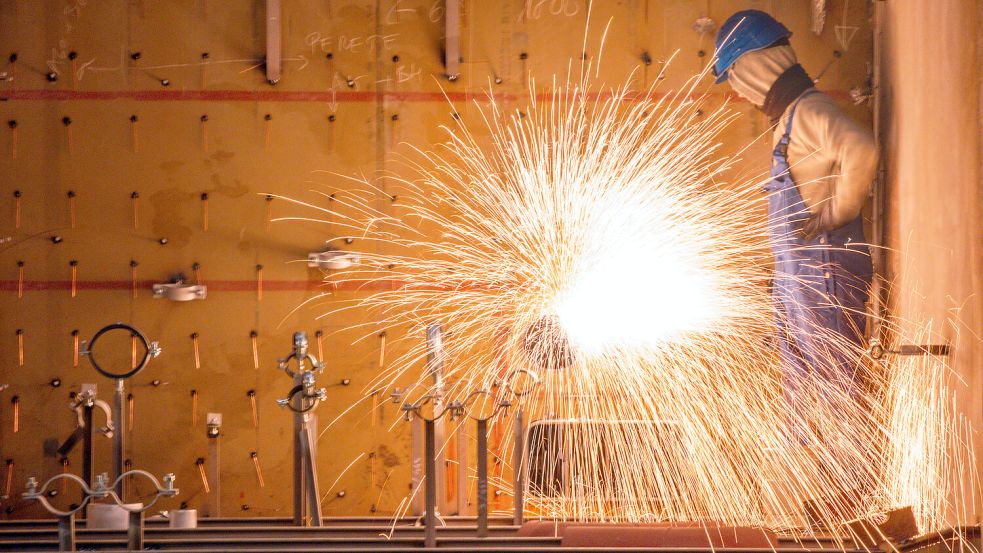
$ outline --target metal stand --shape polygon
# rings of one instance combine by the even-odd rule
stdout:
[[[467,482],[468,448],[466,426],[462,424],[458,426],[456,443],[457,449],[457,459],[458,463],[456,475],[456,496],[455,494],[457,516],[465,516],[471,513],[468,502]]]
[[[88,486],[93,486],[95,477],[93,458],[94,434],[95,430],[93,412],[97,406],[104,411],[107,421],[106,426],[100,427],[98,431],[108,437],[113,438],[115,429],[110,407],[104,401],[97,399],[97,388],[95,384],[82,384],[81,389],[74,402],[69,407],[75,411],[77,416],[77,428],[58,449],[57,454],[63,458],[67,457],[81,438],[83,445],[82,460],[83,464],[82,477]]]
[[[514,426],[513,467],[514,503],[513,524],[520,527],[523,523],[524,495],[523,464],[524,427],[523,413],[520,407],[515,411]]]
[[[449,414],[451,420],[464,417],[468,408],[477,396],[487,396],[489,392],[479,391],[473,393],[462,402],[446,402],[440,410],[434,412],[433,417],[429,418],[421,414],[421,407],[427,403],[434,400],[433,396],[426,396],[414,403],[403,403],[402,407],[407,421],[414,418],[424,421],[424,462],[425,468],[424,503],[424,547],[429,548],[436,547],[436,528],[440,518],[437,508],[438,478],[436,432],[436,421]],[[477,421],[478,445],[477,457],[478,469],[478,537],[487,537],[488,515],[487,488],[487,421],[496,416],[499,410],[510,408],[511,404],[507,401],[501,400],[487,417],[470,417]],[[398,403],[403,395],[396,391],[393,395],[393,401]]]
[[[487,437],[487,419],[478,419],[476,424],[477,442],[476,448],[477,478],[477,536],[484,539],[488,534],[488,471],[487,458],[488,454]]]
[[[443,346],[443,328],[438,322],[428,325],[426,338],[427,346],[427,372],[432,380],[433,388],[432,393],[435,411],[443,407],[444,395],[444,378],[445,354]],[[446,425],[444,418],[439,418],[434,421],[434,429],[435,443],[441,446],[434,451],[435,473],[427,472],[429,481],[429,474],[435,474],[434,483],[436,487],[436,499],[435,508],[438,519],[441,512],[447,513],[451,510],[447,500],[446,486],[447,482],[447,468],[445,447],[447,443]]]
[[[128,549],[131,551],[142,551],[144,548],[144,511],[131,511],[129,514],[129,523],[127,531],[128,543]]]
[[[425,490],[425,547],[432,548],[436,546],[437,495],[437,482],[438,478],[436,456],[435,420],[425,420],[425,451],[426,467]]]
[[[218,413],[208,413],[206,417],[206,429],[208,440],[208,465],[210,488],[207,505],[207,516],[213,518],[221,516],[221,453],[220,448],[222,415]]]
[[[477,422],[477,536],[483,538],[488,536],[488,487],[487,444],[488,422],[513,404],[499,396],[486,416],[475,416],[468,413],[479,397],[485,398],[483,405],[493,396],[486,389],[473,392],[461,401],[448,401],[444,396],[442,377],[444,356],[442,345],[440,325],[432,324],[427,328],[428,372],[434,381],[429,394],[413,402],[405,401],[408,390],[394,390],[391,396],[393,402],[401,405],[406,421],[416,425],[418,420],[424,422],[424,459],[420,464],[415,449],[411,475],[414,483],[413,494],[418,493],[419,465],[425,466],[424,503],[424,547],[430,548],[436,547],[436,524],[440,521],[438,492],[441,480],[447,481],[438,461],[440,453],[437,447],[440,432],[437,423],[448,414],[451,421],[467,416]],[[523,490],[524,480],[522,476],[524,431],[522,412],[518,411],[515,420],[515,475],[516,497],[514,520],[517,525],[523,521]],[[519,400],[532,392],[540,381],[534,372],[521,368],[503,380],[501,388]],[[459,496],[466,493],[466,480],[463,475],[466,467],[466,449],[459,446],[460,458],[458,497],[459,513],[464,500]],[[521,376],[532,382],[526,390],[515,390],[512,380]],[[433,415],[428,417],[421,413],[421,408],[432,401]],[[463,442],[466,433],[459,431],[459,440]]]
[[[324,365],[316,360],[308,351],[308,341],[305,332],[296,332],[293,336],[293,350],[286,358],[279,360],[278,367],[293,378],[295,385],[286,398],[276,401],[282,407],[287,407],[294,412],[294,437],[293,441],[294,461],[294,524],[301,526],[322,526],[322,516],[316,466],[317,450],[317,418],[312,412],[319,402],[326,399],[326,392],[324,388],[316,389],[315,371],[319,372],[323,371]],[[297,373],[288,368],[290,360],[296,360],[298,367]]]
[[[124,472],[125,456],[125,440],[126,428],[124,412],[124,407],[126,398],[124,381],[121,377],[116,382],[112,413],[118,427],[118,431],[113,434],[113,475],[118,476]],[[126,483],[124,479],[118,479],[114,491],[121,499],[125,499],[126,495]]]
[[[79,352],[80,356],[87,356],[91,365],[102,375],[115,380],[115,391],[112,409],[112,418],[116,423],[116,430],[113,435],[113,474],[117,477],[114,484],[114,492],[120,499],[125,499],[125,480],[118,477],[124,472],[125,462],[125,439],[126,429],[124,412],[124,407],[126,399],[125,388],[125,380],[137,374],[144,369],[151,359],[158,357],[162,353],[158,343],[149,341],[143,333],[128,324],[120,323],[114,323],[101,328],[88,342],[83,342]],[[133,338],[143,346],[145,350],[142,359],[128,370],[118,373],[108,371],[97,362],[93,349],[99,338],[106,333],[115,330],[127,330]]]
[[[88,485],[93,485],[95,476],[93,462],[93,430],[92,426],[93,420],[93,405],[87,403],[83,408],[84,433],[83,438],[83,477]],[[64,451],[60,450],[59,451],[61,457],[66,457],[72,447],[65,449],[63,445]]]
[[[65,515],[58,516],[58,535],[59,551],[76,551],[75,526],[75,512]]]
[[[316,470],[317,446],[317,416],[312,414],[295,415],[294,427],[295,433],[295,445],[300,446],[295,451],[295,468],[299,466],[300,472],[295,475],[295,492],[294,496],[295,507],[300,506],[300,511],[295,510],[294,522],[298,525],[313,526],[322,526],[319,487]]]
[[[127,532],[128,542],[127,549],[131,551],[144,550],[144,512],[149,509],[162,497],[171,497],[178,494],[179,490],[173,487],[175,478],[173,474],[166,474],[163,479],[163,485],[151,474],[142,470],[132,470],[121,473],[111,485],[105,472],[97,477],[94,486],[90,487],[84,480],[72,474],[59,474],[49,479],[38,490],[38,481],[33,477],[29,478],[26,485],[27,491],[21,495],[26,499],[38,501],[51,513],[58,517],[58,531],[59,551],[76,551],[75,530],[75,513],[81,511],[94,499],[110,498],[123,509],[129,512],[129,523]],[[115,491],[121,481],[133,475],[140,475],[150,480],[157,490],[155,497],[143,507],[131,509]],[[76,482],[80,485],[83,496],[77,507],[69,511],[61,511],[50,504],[47,500],[48,489],[55,481],[61,479],[68,479]]]

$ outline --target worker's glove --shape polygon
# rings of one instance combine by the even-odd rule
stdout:
[[[816,213],[813,213],[803,222],[800,230],[803,238],[808,241],[816,237],[819,233],[833,230],[831,218],[829,215],[828,202],[820,207]]]

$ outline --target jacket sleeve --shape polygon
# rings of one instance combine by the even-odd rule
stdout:
[[[814,120],[809,122],[818,152],[829,160],[832,170],[830,188],[830,194],[817,214],[820,230],[831,230],[847,224],[859,215],[873,184],[878,162],[878,151],[871,131],[852,119],[831,100],[817,105],[815,110],[810,110]]]

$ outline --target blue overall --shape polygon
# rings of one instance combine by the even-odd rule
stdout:
[[[865,304],[868,299],[872,270],[870,253],[864,238],[861,216],[841,227],[806,239],[801,232],[802,225],[810,214],[790,173],[787,152],[796,107],[803,97],[818,91],[807,91],[793,104],[784,133],[774,150],[770,181],[763,187],[767,191],[770,238],[775,260],[775,269],[772,294],[776,312],[777,337],[782,367],[783,394],[788,408],[794,410],[807,393],[810,378],[838,385],[847,397],[856,398],[860,390],[854,379],[859,360],[855,353],[851,354],[851,343],[862,348],[865,323]],[[799,438],[803,440],[802,429],[792,428]]]

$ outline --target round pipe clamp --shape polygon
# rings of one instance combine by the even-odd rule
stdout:
[[[120,322],[108,325],[99,330],[85,346],[84,350],[79,353],[88,357],[91,364],[99,373],[109,378],[120,380],[129,378],[135,375],[145,368],[148,362],[152,359],[160,355],[161,350],[157,342],[150,342],[144,334],[132,326],[127,324]],[[145,349],[144,355],[134,368],[124,373],[113,373],[102,368],[98,363],[92,351],[99,337],[112,330],[130,330],[131,336],[136,337]]]

